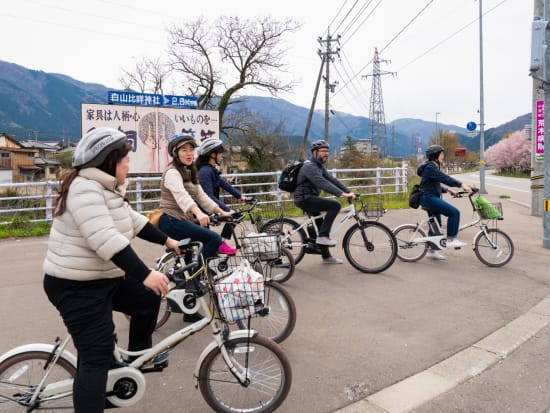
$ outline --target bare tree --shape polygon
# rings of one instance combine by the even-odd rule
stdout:
[[[160,58],[153,60],[144,57],[141,61],[135,61],[135,65],[132,71],[123,69],[119,79],[125,90],[136,90],[142,93],[146,93],[163,94],[164,90],[164,81],[168,78],[170,71],[169,67],[162,63]]]
[[[170,39],[169,54],[169,61],[174,72],[183,76],[185,86],[190,93],[198,97],[199,109],[218,109],[220,116],[220,131],[225,132],[230,126],[224,127],[223,117],[233,95],[247,86],[269,91],[274,96],[280,91],[290,91],[294,87],[293,82],[285,82],[278,79],[273,73],[284,71],[283,58],[287,50],[283,47],[283,37],[287,34],[295,31],[301,26],[293,20],[278,21],[269,17],[252,19],[241,19],[237,17],[221,17],[211,26],[202,18],[168,30]]]

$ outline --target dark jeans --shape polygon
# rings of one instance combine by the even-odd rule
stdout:
[[[128,349],[134,351],[150,348],[160,305],[160,297],[145,287],[143,283],[131,277],[85,281],[68,280],[45,275],[43,283],[44,289],[49,299],[59,311],[68,330],[71,335],[78,354],[77,370],[73,387],[73,399],[76,413],[96,413],[104,411],[107,374],[112,362],[115,337],[112,311],[121,311],[131,316]]]
[[[448,217],[447,224],[447,238],[454,238],[458,233],[460,218],[460,211],[455,207],[437,196],[428,194],[422,194],[420,201],[420,205],[425,208],[433,212],[439,223],[441,223],[441,215]]]
[[[306,211],[319,213],[326,212],[322,223],[318,231],[320,237],[329,237],[331,228],[333,223],[341,208],[341,206],[339,202],[335,200],[318,197],[311,197],[307,199],[296,203],[298,207]]]
[[[203,255],[205,259],[215,256],[222,241],[221,236],[217,233],[207,228],[200,227],[200,225],[190,221],[185,221],[179,220],[164,213],[160,220],[159,229],[172,238],[178,240],[189,238],[195,241],[199,241],[203,243]]]

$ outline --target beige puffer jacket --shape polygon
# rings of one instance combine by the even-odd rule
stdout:
[[[123,276],[123,271],[112,262],[111,258],[130,244],[130,240],[134,238],[148,222],[146,217],[133,210],[124,200],[126,185],[117,187],[114,177],[96,168],[86,168],[81,170],[70,186],[67,199],[67,208],[63,215],[54,218],[50,233],[47,252],[43,267],[45,273],[55,277],[83,281]]]

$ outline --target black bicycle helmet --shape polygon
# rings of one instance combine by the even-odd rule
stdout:
[[[317,140],[312,143],[310,148],[311,152],[324,148],[328,149],[330,148],[328,142],[327,142],[324,140]]]
[[[169,139],[168,148],[168,152],[171,157],[176,157],[176,151],[186,143],[191,143],[194,148],[196,148],[197,144],[195,140],[192,136],[188,134],[179,133],[174,135]]]
[[[213,153],[224,152],[225,150],[223,146],[223,142],[216,138],[208,138],[203,141],[199,146],[197,152],[199,156],[207,156]]]
[[[126,134],[116,129],[108,127],[100,127],[91,130],[82,137],[75,149],[72,160],[72,168],[96,167],[101,165],[106,158],[113,150],[122,148],[127,139]]]
[[[435,144],[437,145],[432,145],[427,148],[426,151],[426,156],[429,161],[433,161],[438,159],[440,152],[444,152],[444,148],[442,146]]]

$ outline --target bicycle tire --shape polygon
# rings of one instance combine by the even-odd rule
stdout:
[[[267,268],[266,275],[270,279],[279,283],[283,283],[289,280],[293,275],[295,271],[295,264],[294,257],[290,250],[282,246],[281,250],[281,254],[279,258],[275,260],[268,260],[266,264]]]
[[[268,221],[262,226],[261,231],[269,234],[280,235],[283,239],[283,241],[288,241],[282,245],[289,250],[294,257],[295,266],[302,260],[305,254],[306,233],[303,228],[300,229],[292,235],[289,234],[296,229],[299,228],[300,224],[293,220],[288,218],[283,217],[281,218],[276,218]]]
[[[362,221],[349,228],[344,237],[343,242],[343,246],[346,258],[353,267],[358,270],[365,273],[379,273],[390,267],[394,262],[397,256],[397,243],[394,235],[388,227],[381,223],[373,221]],[[367,235],[367,240],[368,244],[366,246],[363,234]]]
[[[491,242],[496,245],[496,248],[491,247],[489,241],[482,230],[474,237],[474,251],[477,257],[481,262],[490,267],[500,267],[505,265],[512,259],[514,252],[514,245],[510,237],[504,232],[497,228],[487,228],[488,235],[491,237]]]
[[[50,352],[38,351],[27,351],[15,355],[0,363],[0,404],[2,413],[12,413],[25,411],[32,394],[43,377],[45,364],[50,356]],[[72,393],[66,397],[49,400],[39,398],[33,410],[46,410],[50,413],[64,413],[74,410]],[[76,374],[76,368],[67,360],[61,356],[52,370],[45,384],[51,383],[71,378]]]
[[[279,345],[268,338],[259,335],[252,338],[245,337],[230,339],[223,344],[225,348],[240,372],[248,371],[247,375],[251,381],[246,385],[240,384],[223,359],[220,348],[216,347],[207,355],[201,364],[199,371],[198,384],[203,398],[214,411],[221,413],[236,413],[240,412],[255,413],[273,412],[283,403],[289,393],[292,381],[292,372],[289,360]]]
[[[419,260],[425,256],[428,250],[428,244],[425,242],[415,242],[413,238],[426,237],[426,231],[414,224],[405,224],[399,226],[392,231],[396,239],[398,248],[397,253],[397,257],[401,260],[407,262],[414,262]]]
[[[263,336],[270,338],[276,342],[280,343],[290,336],[295,327],[297,316],[296,305],[289,292],[283,286],[276,282],[272,281],[268,281],[263,285],[265,286],[264,295],[265,306],[269,307],[270,312],[266,315],[255,315],[249,318],[237,321],[239,329],[253,329],[259,332]]]

